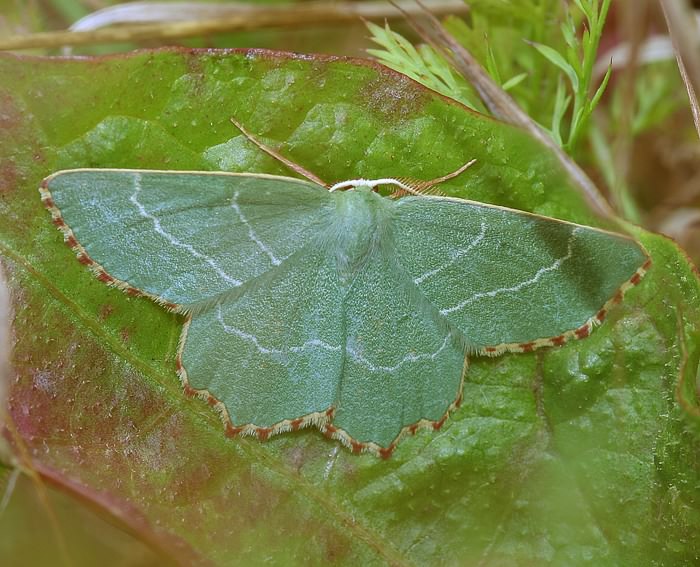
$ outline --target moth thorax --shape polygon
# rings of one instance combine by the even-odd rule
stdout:
[[[337,266],[341,277],[350,277],[364,266],[381,244],[382,237],[386,230],[389,213],[386,200],[378,195],[369,191],[346,191],[335,193],[336,205],[334,218],[329,228],[336,253]]]

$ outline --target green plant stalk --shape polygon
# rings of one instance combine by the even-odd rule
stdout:
[[[556,13],[560,10],[558,0],[544,0],[537,5],[538,16],[536,20],[537,25],[533,26],[533,40],[539,43],[546,43],[548,36],[548,27],[545,23],[548,18],[547,14]],[[536,64],[532,66],[532,75],[531,84],[537,87],[542,84],[545,74],[545,66]],[[532,100],[537,100],[539,93],[533,93],[534,96]]]
[[[589,138],[594,159],[610,190],[618,213],[627,220],[636,224],[641,224],[642,218],[641,212],[630,192],[626,182],[616,170],[610,144],[600,126],[593,121],[589,129]]]
[[[588,34],[583,35],[583,73],[578,82],[578,88],[575,93],[571,127],[565,147],[569,153],[575,148],[583,132],[588,119],[593,109],[599,100],[606,86],[609,75],[604,78],[600,88],[593,98],[589,100],[593,70],[602,33],[609,9],[612,0],[603,0],[601,5],[597,6],[597,0],[593,0],[590,4],[584,4],[582,0],[576,0],[577,5],[585,15],[589,28]]]

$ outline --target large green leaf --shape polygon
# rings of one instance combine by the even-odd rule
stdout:
[[[479,160],[452,194],[588,224],[598,224],[553,158],[523,132],[469,111],[384,68],[363,61],[272,53],[165,50],[97,59],[0,58],[0,252],[14,295],[15,379],[11,387],[10,412],[35,468],[46,478],[81,495],[153,544],[186,563],[245,564],[251,563],[454,564],[690,564],[700,556],[700,477],[696,385],[700,338],[699,283],[688,261],[670,240],[634,229],[653,257],[652,270],[590,338],[549,351],[472,360],[462,406],[439,432],[421,432],[401,444],[388,462],[369,455],[356,456],[312,430],[282,435],[267,442],[225,437],[219,418],[202,402],[184,397],[175,372],[175,353],[182,320],[144,298],[131,298],[100,283],[74,259],[39,200],[39,181],[55,170],[73,167],[121,167],[247,171],[290,174],[239,135],[228,120],[233,114],[264,140],[328,181],[379,176],[437,177],[475,157]],[[6,535],[12,524],[6,517],[0,525]]]

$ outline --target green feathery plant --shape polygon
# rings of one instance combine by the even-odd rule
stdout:
[[[619,134],[616,129],[630,96],[615,85],[595,124],[590,118],[608,88],[612,66],[602,75],[595,73],[595,63],[600,58],[599,49],[606,19],[612,0],[572,0],[568,4],[557,0],[470,0],[471,11],[467,19],[449,18],[444,22],[447,29],[479,61],[489,74],[534,120],[540,124],[565,151],[579,161],[595,163],[605,179],[621,214],[630,220],[639,221],[639,214],[625,184],[616,176],[613,142]],[[474,90],[433,47],[423,45],[416,47],[394,30],[369,23],[372,38],[381,48],[368,51],[382,63],[411,77],[425,85],[482,112],[487,112]],[[673,61],[640,67],[635,78],[632,122],[628,135],[634,137],[663,121],[683,102]]]
[[[573,0],[584,17],[583,30],[580,36],[577,32],[579,25],[569,10],[565,14],[565,20],[559,29],[566,45],[561,51],[547,45],[536,43],[532,44],[541,54],[560,69],[569,84],[570,94],[566,92],[564,82],[560,79],[557,84],[555,103],[550,132],[555,140],[571,153],[584,132],[591,114],[605,92],[612,70],[610,66],[597,88],[593,84],[593,71],[604,26],[611,0]],[[570,120],[564,140],[562,133],[562,126],[573,97],[573,108],[569,114]],[[595,91],[591,97],[594,87]]]
[[[573,0],[574,6],[566,6],[555,0],[518,0],[511,2],[485,2],[477,0],[471,3],[472,13],[468,24],[456,18],[447,21],[447,26],[456,38],[467,47],[482,64],[493,79],[513,96],[518,103],[551,134],[553,139],[571,154],[575,154],[577,145],[587,133],[589,119],[604,93],[611,75],[611,68],[596,85],[593,71],[607,14],[612,0]],[[410,42],[387,26],[368,25],[372,38],[383,49],[374,49],[369,52],[386,65],[404,73],[431,88],[458,100],[473,108],[484,110],[474,91],[435,50],[428,46],[413,47]]]
[[[383,49],[367,49],[368,53],[374,56],[385,65],[410,77],[435,91],[452,98],[475,110],[486,111],[474,90],[464,78],[453,70],[449,63],[430,46],[423,44],[416,47],[398,33],[390,29],[388,22],[383,28],[371,22],[365,22],[372,35],[372,40]]]
[[[589,117],[604,93],[611,73],[610,68],[593,92],[593,70],[605,21],[612,0],[574,0],[576,13],[554,0],[518,0],[511,3],[478,1],[471,3],[472,11],[468,24],[456,18],[448,20],[447,27],[479,60],[493,79],[513,96],[519,104],[547,129],[558,143],[572,154],[586,131]],[[474,92],[464,79],[456,74],[445,60],[429,46],[415,47],[402,36],[389,28],[368,24],[373,39],[382,49],[374,49],[369,52],[386,65],[406,74],[429,87],[479,110],[484,110]]]

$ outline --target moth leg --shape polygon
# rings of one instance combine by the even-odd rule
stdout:
[[[257,139],[249,132],[233,117],[230,117],[230,121],[242,132],[244,136],[263,151],[275,159],[279,161],[295,172],[313,182],[327,188],[331,186],[311,172],[300,165],[287,158],[274,149],[266,145]]]

